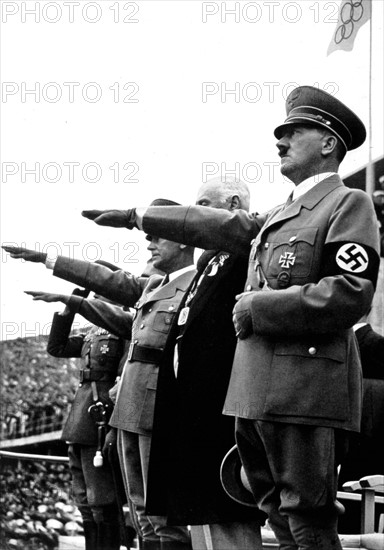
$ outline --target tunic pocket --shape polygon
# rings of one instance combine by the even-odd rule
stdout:
[[[282,270],[288,270],[292,278],[300,278],[307,277],[311,272],[313,262],[315,241],[318,228],[314,227],[306,227],[308,228],[292,229],[291,230],[277,233],[272,244],[272,251],[270,263],[268,270],[268,276],[277,277]]]
[[[138,428],[145,430],[152,430],[155,404],[156,393],[158,376],[158,372],[150,374],[147,384],[142,407],[141,412],[140,418],[138,424]]]
[[[174,320],[177,309],[176,305],[173,303],[169,303],[171,304],[162,305],[155,313],[152,326],[153,330],[164,333],[168,333],[171,327]]]
[[[271,366],[271,376],[264,411],[269,414],[283,416],[309,417],[339,420],[345,420],[349,417],[348,402],[348,370],[346,364],[346,345],[343,339],[333,339],[325,343],[324,339],[312,339],[302,343],[288,342],[276,344],[274,355]]]

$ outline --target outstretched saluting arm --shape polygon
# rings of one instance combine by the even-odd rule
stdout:
[[[83,216],[94,221],[98,225],[130,229],[137,228],[151,234],[177,242],[206,249],[218,249],[237,254],[248,255],[251,241],[258,233],[265,221],[267,215],[249,214],[245,211],[239,210],[231,212],[225,210],[199,206],[152,206],[147,208],[135,208],[124,211],[118,210],[87,210],[82,212]]]
[[[55,302],[61,302],[67,305],[69,312],[73,315],[77,313],[81,315],[91,323],[106,330],[119,337],[129,339],[131,334],[133,315],[129,312],[125,311],[120,307],[116,305],[107,303],[102,299],[94,298],[90,300],[76,294],[68,295],[57,294],[35,291],[25,291],[25,293],[32,296],[34,301],[44,301],[48,303]]]
[[[80,286],[85,287],[123,306],[132,307],[141,295],[144,287],[148,279],[144,277],[137,277],[129,273],[122,270],[114,271],[103,265],[96,263],[84,261],[62,256],[58,256],[53,265],[53,274],[58,277]],[[15,259],[22,259],[32,262],[45,264],[48,268],[46,253],[39,252],[21,247],[7,246],[1,247]]]

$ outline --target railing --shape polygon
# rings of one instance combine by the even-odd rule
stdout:
[[[24,421],[17,417],[13,416],[9,416],[2,419],[0,435],[1,440],[8,439],[6,440],[15,439],[48,433],[60,430],[62,429],[65,421],[65,417],[54,414],[47,416],[43,414],[40,418],[34,419],[28,419]]]
[[[61,456],[45,455],[24,453],[20,453],[5,451],[0,450],[0,460],[1,457],[20,460],[37,461],[37,460],[51,462],[68,463],[69,459],[67,456]]]

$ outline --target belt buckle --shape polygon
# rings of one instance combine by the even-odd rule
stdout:
[[[135,342],[131,342],[129,346],[128,357],[128,361],[131,361],[133,354],[134,348],[136,343]]]

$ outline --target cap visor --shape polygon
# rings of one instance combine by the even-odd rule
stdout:
[[[240,504],[256,508],[257,506],[252,493],[243,485],[241,478],[241,470],[242,466],[236,444],[225,456],[222,462],[220,473],[220,476],[223,488],[229,497]]]

